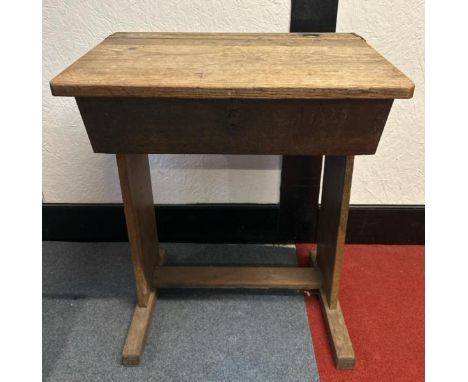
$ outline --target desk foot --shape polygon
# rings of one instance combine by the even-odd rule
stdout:
[[[339,302],[337,304],[336,309],[329,309],[323,289],[319,291],[322,309],[327,326],[329,337],[335,361],[336,367],[339,369],[344,369],[353,368],[355,365],[355,355],[354,351]]]
[[[147,306],[143,307],[136,305],[131,323],[124,346],[122,356],[122,364],[125,366],[136,366],[140,364],[141,358],[144,350],[146,339],[155,305],[156,299],[156,291],[152,290],[149,295]]]
[[[146,339],[148,332],[157,298],[155,290],[152,290],[149,295],[148,302],[146,307],[141,307],[137,304],[135,308],[134,313],[124,346],[122,356],[122,364],[125,366],[136,366],[140,364],[145,345]],[[158,267],[164,265],[166,261],[166,251],[159,247],[159,254],[157,262]]]
[[[330,309],[323,288],[318,291],[321,304],[323,315],[325,319],[329,337],[330,344],[332,349],[336,366],[339,369],[345,369],[354,368],[355,364],[355,355],[353,347],[346,325],[339,301],[334,309]],[[316,252],[312,251],[310,254],[310,260],[311,266],[316,266]]]

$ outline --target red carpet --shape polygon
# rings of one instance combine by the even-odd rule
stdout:
[[[356,368],[349,370],[339,370],[335,368],[318,299],[315,295],[305,297],[308,317],[311,329],[321,382],[351,381],[424,381],[424,246],[349,245],[346,246],[340,294],[340,301],[356,355]],[[308,265],[308,253],[315,245],[298,244],[296,248],[300,266]]]

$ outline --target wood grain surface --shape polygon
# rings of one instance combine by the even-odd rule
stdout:
[[[120,182],[124,206],[127,229],[131,248],[131,254],[136,282],[138,304],[141,308],[147,306],[151,290],[151,283],[154,267],[160,262],[159,255],[159,245],[158,241],[151,183],[148,156],[143,154],[139,155],[130,155],[120,154],[116,155]]]
[[[207,154],[231,154],[348,155],[371,154],[375,153],[393,101],[380,99],[346,100],[289,100],[165,99],[143,98],[81,97],[76,99],[94,151],[102,153]]]
[[[354,368],[356,361],[355,353],[347,327],[344,318],[339,301],[336,302],[335,308],[331,309],[329,305],[323,289],[320,289],[318,292],[324,319],[326,323],[330,344],[332,349],[336,367],[340,369]],[[317,261],[317,251],[310,251],[310,266],[313,267],[318,268]]]
[[[336,367],[339,369],[355,368],[356,359],[354,350],[344,318],[339,301],[337,301],[335,308],[331,309],[328,304],[327,299],[322,288],[319,291],[319,296],[321,303],[323,313],[325,317],[326,324],[335,363]]]
[[[322,188],[322,196],[319,216],[319,220],[317,238],[317,264],[323,276],[323,291],[328,303],[329,308],[334,309],[337,307],[342,267],[347,224],[354,158],[353,156],[326,156],[325,159]]]
[[[156,291],[152,290],[149,295],[146,307],[136,305],[130,327],[128,332],[122,353],[122,364],[126,366],[136,366],[140,364],[150,326],[151,321],[156,301]]]
[[[320,274],[317,270],[310,268],[288,267],[257,267],[235,266],[230,267],[224,266],[164,266],[155,268],[153,285],[157,288],[248,288],[271,289],[300,289],[309,290],[321,288],[321,279]]]
[[[51,81],[52,94],[58,96],[91,97],[169,97],[192,98],[265,98],[269,99],[350,98],[378,98],[391,99],[412,97],[414,85],[407,77],[367,44],[364,39],[354,34],[314,33],[255,34],[175,33],[115,33],[87,53]]]

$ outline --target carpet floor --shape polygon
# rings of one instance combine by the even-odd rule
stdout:
[[[341,283],[340,302],[356,355],[356,367],[351,370],[339,370],[335,368],[327,337],[326,328],[321,314],[319,299],[314,295],[305,298],[309,321],[313,335],[313,340],[321,382],[358,382],[367,381],[390,382],[419,382],[425,379],[425,367],[424,274],[424,246],[372,245],[346,245]],[[297,245],[298,263],[305,267],[308,263],[308,254],[314,245]]]
[[[131,318],[135,301],[134,283],[128,243],[79,243],[43,242],[43,380],[48,381],[275,381],[319,381],[303,294],[296,292],[266,291],[162,290],[157,302],[142,365],[134,368],[126,368],[120,365],[121,350]],[[169,264],[210,264],[297,265],[297,260],[294,248],[274,246],[233,245],[166,244]]]
[[[317,296],[304,297],[300,294],[230,291],[173,290],[164,292],[158,301],[142,367],[124,369],[119,363],[121,349],[131,317],[135,300],[128,244],[118,243],[68,243],[46,242],[43,249],[43,374],[46,381],[280,381],[318,381],[317,363],[321,382],[356,381],[424,381],[424,246],[346,245],[340,299],[356,354],[356,367],[352,370],[337,370],[334,365]],[[296,263],[293,249],[283,247],[167,244],[170,264],[221,264],[292,265]],[[314,245],[296,245],[299,266],[307,266],[309,252]],[[313,332],[313,349],[309,333]]]

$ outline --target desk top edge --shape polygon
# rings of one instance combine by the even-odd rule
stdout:
[[[295,39],[300,38],[307,39],[311,38],[326,39],[366,40],[356,33],[340,33],[324,32],[316,33],[312,32],[290,33],[291,32],[283,33],[272,32],[260,33],[252,33],[246,32],[238,33],[222,32],[218,33],[208,32],[115,32],[107,37],[103,41],[108,39],[127,38],[127,39],[134,38],[159,39],[165,38],[166,39],[190,38],[203,39],[288,39]]]
[[[50,81],[51,93],[56,96],[85,97],[133,97],[218,99],[222,98],[259,99],[386,99],[412,98],[414,90],[414,83],[378,53],[360,36],[354,33],[202,33],[116,32],[109,36]],[[193,47],[198,45],[214,61],[197,63],[180,55],[174,54],[173,43],[196,54]],[[249,63],[248,53],[255,52],[251,49],[259,50],[264,60],[263,68],[257,58]],[[130,49],[141,50],[146,57],[131,56]],[[137,73],[133,66],[146,64],[143,58],[151,62]],[[256,70],[265,76],[263,82],[254,75]],[[244,67],[253,67],[252,79]],[[287,60],[290,52],[296,53],[295,60]],[[241,71],[240,80],[229,72]],[[172,72],[173,78],[163,77],[164,72]],[[310,62],[301,64],[298,59],[303,57]],[[165,66],[163,60],[176,59]],[[235,66],[240,57],[246,60]],[[204,70],[207,74],[208,79],[203,79]],[[311,74],[303,75],[310,68]],[[279,61],[284,66],[274,65]],[[119,49],[120,56],[114,57]],[[372,74],[376,81],[372,82]]]

